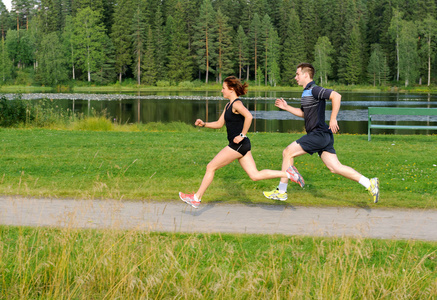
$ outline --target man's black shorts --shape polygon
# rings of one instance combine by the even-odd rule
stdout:
[[[303,150],[311,155],[316,152],[320,155],[325,151],[330,152],[328,153],[336,154],[334,147],[333,148],[334,142],[334,138],[332,132],[313,131],[302,137],[296,141],[303,149]]]
[[[251,144],[249,138],[245,137],[239,144],[233,143],[235,142],[230,142],[228,146],[232,149],[238,152],[244,156],[247,155],[245,154],[251,150]]]

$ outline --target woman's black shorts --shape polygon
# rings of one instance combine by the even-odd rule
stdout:
[[[233,143],[235,142],[230,142],[228,146],[232,149],[238,152],[244,156],[247,155],[245,154],[251,150],[251,144],[249,138],[245,137],[239,144]]]

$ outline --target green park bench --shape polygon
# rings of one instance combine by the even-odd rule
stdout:
[[[394,125],[376,124],[372,124],[372,115],[392,115],[425,116],[437,116],[437,108],[411,108],[389,107],[368,107],[368,141],[372,140],[371,139],[371,129],[398,129],[421,130],[437,130],[437,126],[427,125]]]

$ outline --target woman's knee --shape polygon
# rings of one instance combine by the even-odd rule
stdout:
[[[207,172],[215,172],[217,170],[217,166],[211,162],[207,164],[206,169]]]
[[[253,181],[258,181],[263,179],[261,177],[258,171],[257,173],[249,174],[250,179]]]

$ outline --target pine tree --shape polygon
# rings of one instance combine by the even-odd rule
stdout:
[[[6,32],[9,28],[9,22],[10,16],[8,11],[2,1],[0,1],[0,23],[1,37],[5,38],[6,34]]]
[[[166,71],[168,47],[166,47],[165,31],[164,22],[161,11],[161,7],[159,5],[154,16],[153,25],[153,40],[155,47],[155,63],[157,74],[157,79],[159,80],[167,77],[167,73]]]
[[[385,58],[379,44],[373,44],[372,46],[372,50],[368,65],[367,70],[369,77],[370,80],[374,87],[376,84],[381,85],[382,80],[384,76],[384,64]]]
[[[16,21],[16,28],[18,32],[21,29],[26,29],[26,31],[29,27],[29,23],[33,18],[36,14],[37,1],[35,0],[13,0],[11,1],[12,7],[11,11],[12,15],[15,15]]]
[[[267,71],[266,76],[268,77],[268,81],[271,86],[276,86],[277,83],[280,82],[280,73],[279,62],[280,52],[279,47],[280,49],[279,37],[277,32],[272,25],[270,28],[268,43],[268,51],[270,54],[268,57]]]
[[[238,28],[237,34],[235,39],[236,41],[238,57],[238,62],[239,78],[241,81],[242,77],[242,72],[245,65],[247,64],[248,60],[248,42],[247,37],[241,24]]]
[[[61,0],[41,0],[41,7],[38,13],[39,22],[40,26],[39,25],[40,30],[44,33],[49,33],[61,30],[63,26],[64,22],[62,18]]]
[[[76,79],[75,68],[75,51],[73,39],[74,35],[74,24],[73,19],[71,16],[67,16],[65,22],[64,31],[63,29],[62,36],[62,40],[64,49],[63,53],[65,53],[66,57],[66,62],[69,68],[71,68],[72,79],[74,80]]]
[[[271,49],[270,44],[272,38],[271,35],[273,32],[271,31],[272,27],[271,19],[270,18],[268,14],[265,14],[262,20],[261,27],[261,32],[260,36],[262,43],[262,47],[260,47],[260,50],[262,50],[262,54],[264,65],[264,80],[265,80],[264,84],[267,85],[268,77],[268,70],[269,66],[268,65],[271,53],[270,52]]]
[[[204,0],[200,8],[200,13],[195,26],[196,31],[194,35],[195,39],[194,45],[196,49],[197,58],[197,62],[200,69],[206,73],[205,78],[205,82],[208,83],[209,77],[210,68],[212,64],[214,64],[216,56],[216,43],[217,33],[215,21],[215,13],[210,0]]]
[[[319,37],[314,50],[314,62],[313,64],[316,71],[315,78],[318,77],[320,81],[320,85],[326,85],[328,78],[332,71],[332,54],[334,53],[334,49],[328,37],[324,36],[323,37]]]
[[[135,76],[137,80],[137,84],[140,85],[142,76],[141,71],[142,59],[144,55],[145,50],[146,34],[146,23],[144,11],[144,4],[142,0],[137,0],[135,4],[134,11],[132,26],[132,38],[134,57],[132,67]]]
[[[188,48],[188,38],[185,30],[184,17],[184,12],[181,1],[176,4],[174,12],[173,24],[169,29],[169,41],[171,42],[168,54],[169,59],[167,64],[168,72],[168,78],[174,82],[189,81],[192,79],[192,60],[190,59],[190,52]]]
[[[146,47],[144,55],[144,57],[141,68],[142,68],[142,80],[145,85],[153,85],[156,83],[157,79],[157,71],[155,63],[155,50],[153,38],[153,32],[150,26],[148,26],[148,33]]]
[[[132,0],[117,0],[116,8],[114,14],[114,21],[112,25],[112,31],[110,35],[113,44],[115,48],[115,67],[117,71],[120,84],[122,81],[122,77],[125,73],[128,67],[132,62],[132,19],[133,21]]]
[[[232,28],[228,24],[228,19],[219,8],[216,15],[217,33],[217,63],[216,67],[218,76],[217,77],[219,83],[222,83],[222,78],[227,75],[231,74],[233,65],[232,56],[234,55],[232,45],[232,33],[231,35]]]
[[[347,52],[345,65],[344,70],[340,75],[344,82],[351,84],[357,84],[361,76],[363,68],[363,56],[362,47],[363,43],[358,25],[353,27],[347,46],[348,46],[345,51]]]
[[[256,12],[253,17],[253,19],[250,25],[249,37],[250,41],[249,44],[250,44],[249,48],[250,56],[252,57],[255,74],[255,80],[259,80],[259,76],[257,76],[257,72],[262,69],[260,69],[258,64],[260,55],[260,48],[262,48],[261,39],[261,34],[262,28],[261,21],[258,14]],[[249,73],[249,68],[248,70],[248,75]]]
[[[287,34],[282,48],[282,82],[286,84],[293,84],[296,70],[296,66],[300,63],[305,61],[306,56],[304,52],[303,36],[302,31],[300,25],[300,21],[298,16],[295,10],[291,10],[289,14],[290,17],[287,30]]]

